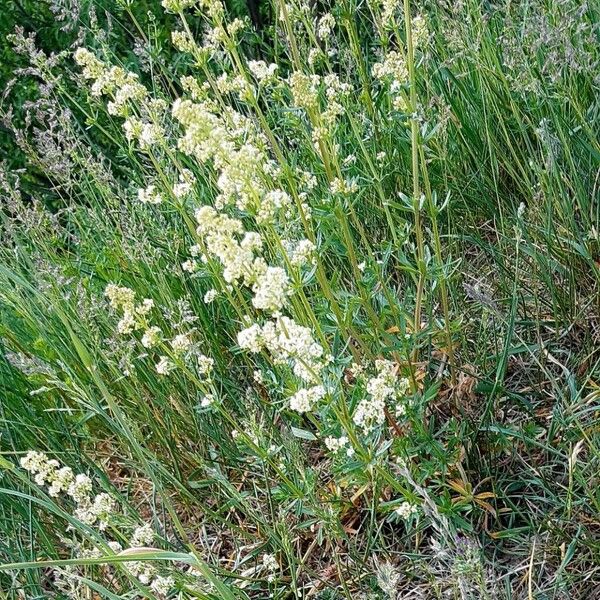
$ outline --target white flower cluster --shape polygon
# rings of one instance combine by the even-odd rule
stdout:
[[[372,72],[373,76],[383,82],[389,82],[389,88],[394,108],[399,111],[404,112],[408,110],[408,106],[406,96],[403,92],[403,88],[409,82],[409,72],[405,61],[403,55],[396,51],[391,51],[384,57],[384,61],[373,64]]]
[[[193,54],[198,47],[194,39],[189,35],[187,31],[171,31],[171,41],[174,47],[179,51],[185,53]]]
[[[301,267],[305,265],[313,265],[316,260],[316,247],[314,243],[307,239],[302,239],[295,243],[287,241],[283,241],[283,245],[285,249],[291,264],[296,267]]]
[[[262,249],[262,238],[257,232],[245,232],[241,221],[219,212],[211,206],[203,206],[195,213],[198,224],[198,234],[204,239],[208,252],[219,259],[224,268],[223,277],[229,284],[241,280],[245,286],[251,286],[254,293],[253,304],[257,309],[273,312],[281,310],[285,304],[289,290],[289,279],[284,269],[267,265],[262,257],[255,254]],[[243,239],[238,239],[243,233]]]
[[[40,486],[48,485],[48,494],[56,496],[63,492],[75,502],[74,516],[87,526],[97,526],[100,531],[105,530],[116,510],[116,503],[108,493],[101,493],[93,496],[92,480],[85,474],[74,475],[69,467],[61,466],[59,462],[38,451],[29,451],[20,461],[21,467],[34,476],[35,483]],[[155,593],[162,597],[166,596],[174,584],[173,578],[157,575],[157,569],[148,563],[132,561],[125,567],[144,584],[149,585]],[[130,540],[131,549],[148,547],[152,545],[155,535],[149,523],[135,528]],[[80,550],[80,557],[94,558],[103,555],[98,548]],[[117,541],[108,541],[107,544],[114,553],[122,553],[122,547]]]
[[[318,37],[323,40],[329,38],[334,28],[336,23],[335,19],[331,13],[325,13],[319,20],[317,28]]]
[[[141,203],[146,204],[160,204],[163,200],[162,196],[154,184],[152,184],[145,188],[140,188],[138,191],[138,199]]]
[[[417,15],[412,18],[411,26],[413,42],[415,48],[422,48],[428,43],[429,37],[429,31],[426,19],[421,15]]]
[[[112,95],[114,99],[109,105],[109,113],[115,115],[123,115],[128,101],[141,102],[149,95],[147,89],[140,82],[137,74],[126,71],[120,67],[108,67],[93,54],[85,48],[78,48],[74,55],[75,60],[79,66],[83,67],[83,74],[85,78],[94,80],[91,89],[93,96]]]
[[[257,215],[264,221],[268,216],[273,219],[278,208],[288,208],[290,203],[282,190],[268,190],[268,172],[276,171],[276,167],[267,156],[264,137],[257,132],[254,124],[247,117],[232,109],[224,111],[209,101],[193,102],[189,100],[178,99],[173,104],[172,115],[184,128],[184,135],[178,141],[179,149],[186,154],[194,156],[202,163],[212,162],[218,174],[217,185],[220,192],[215,204],[219,209],[234,204],[239,210],[247,210]],[[263,201],[268,205],[261,211]]]
[[[155,123],[145,122],[136,117],[128,117],[123,124],[123,128],[126,138],[130,142],[138,142],[141,149],[146,149],[158,143],[164,137],[164,132],[161,126]]]
[[[74,514],[81,521],[89,525],[95,525],[98,521],[100,530],[105,529],[109,522],[111,516],[115,510],[115,502],[109,494],[105,493],[100,493],[94,497],[92,501],[85,500],[79,504]]]
[[[405,84],[409,80],[409,75],[407,66],[403,56],[398,51],[392,50],[384,57],[382,62],[375,63],[372,68],[372,73],[375,78],[381,80],[392,80],[392,86],[400,86]]]
[[[214,404],[216,400],[213,394],[208,393],[203,396],[203,397],[200,403],[201,408],[206,408],[211,406]]]
[[[124,132],[129,141],[137,141],[142,149],[146,149],[164,139],[165,133],[158,117],[163,113],[167,105],[162,99],[148,99],[149,94],[147,88],[139,82],[139,76],[135,73],[126,71],[120,67],[110,67],[85,48],[78,48],[74,54],[75,62],[83,68],[83,76],[87,79],[94,80],[91,89],[93,95],[98,96],[106,95],[112,98],[107,104],[108,114],[121,116],[126,119],[123,125]],[[143,117],[130,116],[134,110]]]
[[[234,93],[238,95],[241,100],[250,100],[256,95],[254,87],[242,76],[237,76],[233,77],[224,71],[217,79],[215,83],[219,91],[223,94]]]
[[[149,326],[144,333],[141,339],[141,343],[145,348],[149,349],[155,346],[160,342],[161,338],[161,329],[156,326]]]
[[[98,525],[101,530],[105,529],[112,515],[115,511],[115,502],[109,494],[102,493],[92,497],[92,481],[87,475],[83,474],[74,475],[73,471],[68,467],[61,466],[59,462],[53,459],[49,459],[46,454],[35,451],[29,451],[20,461],[21,467],[34,476],[35,483],[40,486],[48,485],[48,495],[57,496],[62,492],[74,500],[76,504],[75,515],[79,520],[88,525]]]
[[[112,308],[122,311],[122,317],[117,326],[118,332],[123,335],[127,335],[138,329],[147,329],[148,326],[146,317],[152,309],[154,305],[153,300],[146,298],[139,304],[135,305],[135,292],[129,288],[121,287],[111,283],[106,286],[105,293]]]
[[[383,24],[384,28],[391,28],[395,25],[393,19],[402,2],[401,0],[382,0],[382,10],[381,17]]]
[[[174,184],[172,190],[174,196],[178,199],[183,199],[191,193],[193,186],[195,182],[195,177],[192,172],[187,169],[183,169],[179,176],[178,182]]]
[[[134,576],[138,578],[140,582],[146,585],[151,584],[157,575],[157,570],[155,566],[150,563],[141,561],[133,561],[126,564],[127,570]],[[155,534],[152,528],[149,524],[145,524],[135,529],[130,539],[130,546],[132,550],[147,548],[152,546],[154,540]]]
[[[110,304],[113,308],[122,312],[122,316],[117,325],[117,332],[123,335],[130,334],[136,330],[144,330],[140,342],[145,349],[152,349],[164,340],[161,329],[157,326],[151,325],[147,317],[154,305],[152,299],[145,299],[139,304],[135,304],[135,291],[112,283],[107,285],[105,292]],[[176,334],[169,342],[172,353],[175,357],[192,357],[196,352],[196,346],[193,341],[190,332]],[[155,365],[156,372],[164,376],[168,375],[176,366],[172,359],[165,355],[161,355]],[[200,355],[198,360],[203,362],[204,374],[208,373],[208,358]]]
[[[391,50],[385,55],[381,61],[373,64],[372,74],[375,79],[389,83],[392,102],[395,109],[403,112],[408,110],[408,104],[403,89],[409,81],[409,72],[405,58],[407,53]],[[415,49],[424,47],[428,42],[429,34],[426,21],[422,16],[418,15],[412,19],[411,25],[413,45]],[[384,0],[382,17],[384,29],[393,25],[393,16],[399,4],[397,0]]]
[[[224,268],[224,278],[229,284],[242,278],[246,284],[250,284],[254,279],[255,264],[256,258],[254,254],[262,248],[262,240],[259,234],[247,231],[241,241],[237,240],[244,232],[243,224],[239,219],[235,219],[219,212],[215,208],[206,205],[197,210],[195,216],[198,223],[197,233],[204,239],[209,252],[220,260]]]
[[[276,555],[264,553],[262,559],[262,563],[263,569],[269,573],[268,578],[269,581],[273,581],[275,577],[275,573],[279,568],[279,564],[275,556]]]
[[[146,561],[130,561],[124,564],[126,569],[144,585],[148,585],[153,592],[162,598],[167,596],[175,584],[175,579],[171,576],[163,576],[158,574],[158,568],[153,564]],[[113,551],[126,553],[133,552],[152,547],[155,537],[155,533],[150,524],[147,523],[136,528],[131,537],[129,543],[130,548],[126,551],[123,551],[118,544],[117,547],[111,546]],[[110,542],[109,545],[114,544],[114,542]]]
[[[162,5],[165,10],[170,12],[177,13],[181,12],[186,9],[191,7],[198,3],[198,0],[162,0]]]
[[[350,195],[355,193],[359,190],[358,185],[355,181],[340,179],[342,178],[334,178],[330,184],[330,190],[332,194],[337,195]]]
[[[175,582],[174,578],[170,576],[163,576],[157,575],[153,580],[150,585],[151,590],[156,594],[161,597],[166,597],[174,586]]]
[[[229,121],[217,112],[209,102],[195,103],[187,100],[177,100],[173,107],[173,115],[185,127],[185,134],[179,141],[179,149],[203,162],[211,160],[218,173],[217,183],[220,193],[214,207],[206,205],[196,210],[197,233],[204,240],[208,254],[218,259],[223,267],[223,277],[229,283],[239,283],[252,288],[254,294],[253,303],[256,308],[271,312],[279,311],[284,307],[289,291],[289,279],[284,269],[268,265],[260,254],[264,242],[258,233],[245,230],[241,220],[228,215],[221,210],[233,203],[240,210],[251,210],[260,224],[273,223],[276,219],[288,215],[293,202],[287,193],[279,189],[267,189],[265,183],[270,164],[251,123],[239,113],[229,112]]]
[[[342,436],[338,438],[331,436],[329,436],[324,439],[325,446],[333,453],[336,454],[346,448],[346,454],[350,457],[353,453],[353,448],[349,447],[349,440],[347,436]]]
[[[203,298],[203,300],[205,304],[209,304],[211,303],[217,298],[218,294],[217,290],[213,289],[209,289],[205,294]]]
[[[167,356],[163,355],[159,357],[159,361],[155,366],[156,371],[159,375],[166,376],[170,374],[175,368],[174,364]]]
[[[198,372],[201,376],[205,376],[209,378],[213,370],[214,364],[214,360],[211,358],[204,355],[200,354],[197,360],[197,368]]]
[[[281,190],[273,190],[266,193],[262,200],[256,215],[257,221],[259,223],[272,223],[277,215],[288,215],[292,204],[292,200],[288,194]]]
[[[324,366],[323,349],[313,338],[311,330],[298,324],[290,318],[285,316],[278,316],[261,326],[256,323],[238,333],[237,339],[239,347],[254,353],[258,353],[264,348],[269,351],[276,363],[281,364],[291,360],[294,373],[300,378],[307,382],[315,383]]]
[[[151,526],[148,523],[136,528],[130,540],[131,547],[145,547],[149,546],[153,543],[155,534]]]
[[[292,95],[294,105],[303,108],[308,112],[315,111],[319,105],[319,88],[321,81],[319,75],[313,74],[309,75],[296,71],[291,74],[288,81]]]
[[[395,513],[399,515],[402,519],[407,520],[412,516],[418,513],[418,506],[409,502],[404,501],[395,509]]]
[[[260,84],[265,85],[275,79],[276,72],[278,68],[278,65],[274,63],[267,65],[264,61],[260,60],[258,61],[248,61],[247,65],[251,73]]]
[[[178,334],[171,340],[170,344],[174,354],[179,355],[183,354],[189,350],[192,346],[192,341],[188,334],[182,333],[183,334]]]
[[[289,398],[289,405],[290,409],[300,413],[305,413],[311,411],[317,403],[325,397],[325,390],[323,386],[318,385],[305,389],[301,389]]]
[[[288,81],[294,104],[306,110],[313,124],[311,135],[316,151],[320,151],[320,143],[324,141],[332,134],[337,118],[346,112],[342,101],[352,92],[351,84],[341,82],[337,74],[329,74],[323,77],[314,74],[308,75],[301,72],[295,72],[290,75]],[[325,102],[323,110],[320,110],[320,93],[321,87],[324,91]]]
[[[323,83],[327,102],[326,108],[322,114],[323,123],[330,128],[334,123],[337,117],[343,115],[345,111],[342,102],[352,91],[352,87],[349,83],[341,82],[337,74],[327,74],[323,79]]]
[[[256,276],[256,280],[252,288],[255,295],[252,300],[252,304],[258,309],[273,312],[279,311],[284,305],[289,291],[289,279],[284,269],[278,267],[268,266],[260,274]]]
[[[181,267],[184,272],[192,273],[196,272],[198,268],[198,262],[192,259],[189,259],[181,263]]]
[[[395,365],[392,361],[377,360],[375,364],[377,374],[367,381],[366,390],[369,396],[362,399],[358,405],[354,414],[353,419],[356,424],[367,432],[384,423],[386,401],[399,398],[405,394],[409,387],[409,382],[405,377],[398,380]]]

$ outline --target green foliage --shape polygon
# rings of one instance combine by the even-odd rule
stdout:
[[[600,583],[596,519],[598,511],[599,243],[599,9],[573,0],[542,2],[335,2],[323,4],[165,1],[42,3],[25,0],[9,4],[1,24],[0,77],[3,83],[0,186],[0,591],[9,598],[384,598],[586,598]]]

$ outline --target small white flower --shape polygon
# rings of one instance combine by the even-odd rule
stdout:
[[[129,310],[133,310],[135,295],[134,291],[126,287],[120,287],[111,283],[106,286],[104,294],[108,297],[111,307],[116,309]]]
[[[335,19],[331,13],[325,13],[320,19],[318,24],[317,31],[319,38],[323,39],[327,39],[331,34],[334,27],[336,23]]]
[[[325,390],[322,386],[318,385],[307,389],[302,389],[295,393],[289,400],[290,409],[302,413],[309,412],[325,395]]]
[[[182,270],[186,272],[193,273],[198,270],[198,265],[196,261],[192,259],[187,259],[189,260],[184,261],[181,265]]]
[[[341,436],[340,438],[330,437],[326,437],[324,441],[327,448],[332,452],[337,453],[348,445],[349,441],[346,436]]]
[[[60,468],[52,474],[50,479],[51,483],[48,490],[49,495],[54,497],[58,496],[60,492],[67,492],[74,479],[73,472],[68,466]]]
[[[201,406],[204,407],[208,407],[214,404],[215,400],[215,396],[211,394],[207,394],[202,398],[201,402]]]
[[[313,264],[315,260],[316,245],[307,239],[299,241],[289,254],[291,265],[299,267],[308,264]]]
[[[275,571],[279,569],[279,564],[275,556],[276,555],[265,553],[262,558],[263,567],[269,571]]]
[[[150,587],[154,593],[160,596],[166,596],[169,592],[174,586],[175,582],[172,576],[156,576],[152,582]]]
[[[72,497],[78,504],[82,504],[86,502],[91,494],[92,490],[92,481],[86,474],[77,474],[74,481],[72,482],[67,491],[68,495]]]
[[[335,195],[350,195],[358,191],[358,184],[354,181],[349,180],[345,180],[338,178],[336,178],[331,181],[330,188],[331,193]]]
[[[161,195],[158,191],[155,185],[149,185],[147,188],[138,190],[138,197],[139,201],[145,204],[160,204],[163,200]]]
[[[410,503],[406,501],[404,501],[395,509],[395,513],[405,520],[409,518],[418,512],[418,506]]]
[[[240,348],[247,350],[253,353],[259,353],[263,347],[262,332],[261,328],[258,324],[254,324],[249,327],[239,332],[237,336],[237,341]]]
[[[120,543],[115,541],[109,541],[107,545],[108,545],[112,552],[116,554],[121,552],[123,548],[122,547]]]
[[[154,306],[154,300],[147,298],[145,298],[140,305],[136,306],[136,313],[141,316],[145,316],[151,311]]]
[[[158,344],[160,340],[161,329],[156,326],[152,326],[147,329],[143,335],[141,341],[142,345],[146,348],[151,348]]]
[[[258,61],[248,61],[248,67],[254,77],[256,78],[259,83],[265,83],[273,79],[278,68],[278,65],[274,63],[267,65],[264,61],[260,60]]]
[[[161,356],[158,362],[155,367],[158,374],[165,376],[169,374],[175,367],[172,363],[167,356]]]
[[[187,196],[191,191],[192,187],[189,183],[185,182],[180,182],[173,185],[173,194],[176,198],[181,199]]]
[[[154,540],[155,535],[153,530],[150,524],[145,524],[141,526],[136,528],[134,532],[130,541],[130,545],[133,547],[140,547],[151,546]]]
[[[217,290],[213,289],[209,289],[205,294],[203,299],[205,304],[209,304],[213,302],[216,298],[218,294]]]
[[[198,371],[200,375],[205,375],[209,374],[212,370],[214,365],[214,360],[211,358],[201,354],[198,357]]]
[[[135,328],[136,324],[134,315],[131,311],[127,310],[119,321],[117,325],[117,330],[119,334],[123,335],[127,335],[133,332]]]
[[[192,345],[192,341],[187,334],[179,334],[170,342],[174,353],[178,354],[182,354],[188,350],[189,350]]]

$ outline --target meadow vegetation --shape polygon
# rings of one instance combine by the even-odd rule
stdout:
[[[12,31],[2,44],[0,214],[0,598],[284,600],[592,599],[600,588],[600,241],[600,3],[577,0],[368,0],[225,2],[221,0],[79,0],[23,1],[6,8]]]

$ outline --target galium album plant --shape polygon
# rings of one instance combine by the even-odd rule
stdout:
[[[1,406],[0,587],[9,598],[546,598],[585,597],[599,582],[595,527],[597,447],[598,235],[598,9],[570,0],[533,4],[530,11],[510,3],[379,1],[225,3],[220,0],[169,0],[141,5],[124,0],[107,7],[93,0],[87,17],[78,3],[48,5],[68,42],[56,53],[43,50],[25,22],[9,38],[18,63],[3,98],[2,117],[23,167],[6,158],[1,166],[0,375],[5,391]],[[36,93],[20,102],[23,77]],[[61,25],[71,14],[78,27]]]

